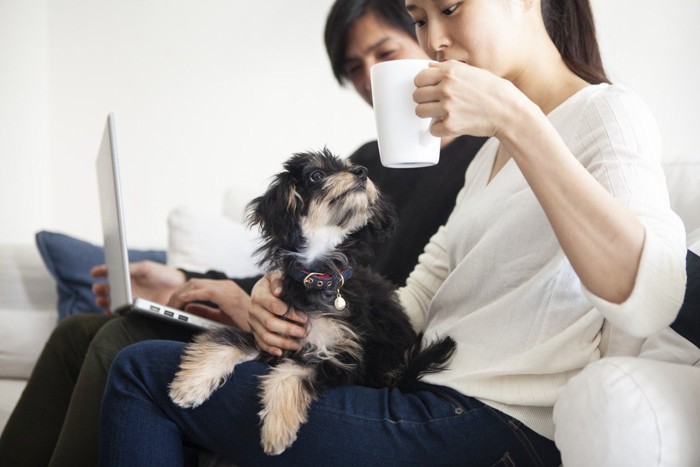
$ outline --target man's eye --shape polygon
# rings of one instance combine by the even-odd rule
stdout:
[[[388,50],[380,52],[379,55],[381,59],[388,59],[392,57],[396,52],[396,50],[395,50],[391,49],[393,50]]]
[[[346,76],[353,76],[358,73],[361,69],[361,67],[359,66],[352,66],[350,67],[345,67],[345,72]]]
[[[309,175],[309,179],[313,182],[317,182],[321,180],[325,177],[325,175],[322,171],[318,170],[315,170]]]

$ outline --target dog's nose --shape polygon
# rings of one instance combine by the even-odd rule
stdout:
[[[367,179],[368,170],[366,167],[362,166],[356,166],[351,169],[351,173],[355,174],[359,179],[363,180]]]

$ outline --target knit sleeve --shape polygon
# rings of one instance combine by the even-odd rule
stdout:
[[[418,259],[418,263],[407,279],[406,286],[398,290],[400,301],[411,321],[413,328],[418,332],[422,331],[425,327],[429,306],[434,296],[448,275],[449,269],[447,252],[445,246],[445,227],[441,226],[433,236],[423,252]]]
[[[633,291],[626,301],[620,304],[611,303],[583,288],[583,292],[603,316],[621,330],[638,337],[646,337],[669,325],[674,319],[682,303],[685,287],[685,233],[681,219],[671,210],[665,178],[661,165],[661,145],[656,123],[647,107],[638,96],[619,86],[611,86],[605,92],[593,97],[582,112],[577,129],[576,146],[572,150],[590,173],[621,203],[640,220],[645,230],[645,240]]]

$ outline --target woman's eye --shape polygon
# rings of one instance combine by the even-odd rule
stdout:
[[[322,171],[318,170],[315,170],[317,171],[313,171],[309,176],[309,179],[313,182],[317,182],[321,180],[325,177],[325,175]]]
[[[453,13],[459,8],[460,4],[458,3],[455,4],[442,10],[442,13],[447,16],[451,15]]]
[[[416,19],[418,20],[414,20],[413,23],[414,26],[419,28],[424,26],[426,24],[426,20],[424,19]]]

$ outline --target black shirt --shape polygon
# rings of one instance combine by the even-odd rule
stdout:
[[[377,141],[367,143],[358,149],[350,158],[353,163],[365,166],[369,172],[369,178],[375,183],[386,198],[394,204],[398,217],[398,224],[395,233],[388,241],[375,246],[375,255],[371,267],[401,287],[417,263],[417,259],[432,236],[447,220],[454,207],[457,194],[463,186],[467,167],[487,138],[463,136],[456,139],[441,150],[439,163],[428,167],[404,169],[390,169],[381,165]]]

